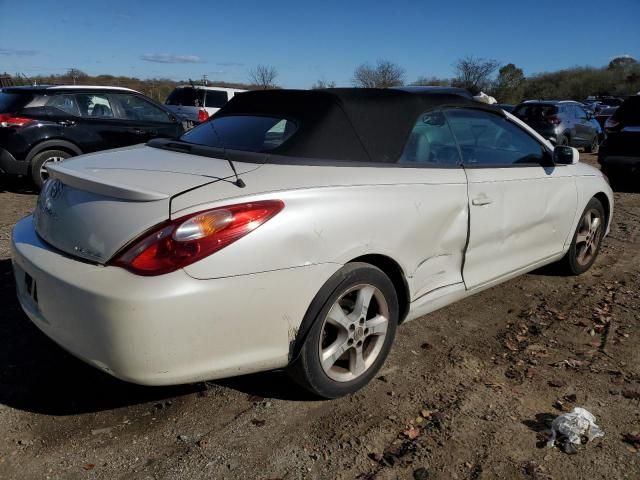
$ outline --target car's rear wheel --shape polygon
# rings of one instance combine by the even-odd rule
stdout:
[[[592,140],[589,145],[585,148],[585,152],[588,153],[594,153],[592,154],[598,153],[599,147],[599,135],[595,134]]]
[[[72,156],[70,153],[62,150],[46,150],[39,153],[34,156],[31,162],[31,173],[33,181],[38,188],[41,188],[44,183],[49,177],[48,169],[47,168],[50,164],[59,162]]]
[[[566,267],[570,274],[578,275],[587,271],[594,263],[598,255],[606,227],[606,218],[604,208],[601,202],[597,198],[592,198],[587,205],[578,223],[570,248],[563,260]]]
[[[313,323],[297,358],[290,367],[290,373],[297,382],[313,394],[327,398],[334,398],[355,392],[370,381],[383,364],[394,340],[399,314],[397,294],[391,281],[380,269],[365,263],[354,263],[346,265],[331,278],[318,294],[307,315],[313,315]],[[314,313],[314,304],[321,308]]]

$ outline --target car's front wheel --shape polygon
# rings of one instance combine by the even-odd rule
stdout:
[[[32,180],[38,188],[41,188],[44,183],[49,177],[47,166],[53,163],[59,162],[72,156],[70,153],[62,150],[46,150],[39,153],[34,156],[31,162],[31,170]]]
[[[370,381],[383,364],[394,340],[399,314],[397,294],[391,281],[380,269],[365,263],[352,263],[346,265],[329,280],[317,295],[308,312],[313,322],[297,358],[290,367],[291,376],[302,386],[314,394],[326,398],[335,398],[355,392]]]
[[[587,205],[578,223],[570,248],[563,260],[563,262],[570,274],[577,275],[582,274],[588,270],[596,260],[606,228],[606,220],[604,207],[600,201],[596,198],[592,198]]]

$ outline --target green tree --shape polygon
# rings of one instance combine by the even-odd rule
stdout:
[[[498,75],[496,81],[494,93],[499,102],[506,103],[517,103],[521,101],[524,91],[526,80],[522,69],[518,68],[512,62],[499,69]]]

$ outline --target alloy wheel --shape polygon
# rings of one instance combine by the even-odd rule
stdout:
[[[367,371],[377,359],[384,344],[389,323],[389,306],[382,292],[371,284],[362,284],[354,286],[341,295],[328,312],[323,324],[319,347],[320,362],[323,370],[328,377],[335,381],[344,382],[355,380]]]
[[[49,178],[49,174],[48,172],[47,165],[51,163],[55,163],[60,162],[66,158],[59,156],[53,156],[48,158],[44,161],[40,167],[39,173],[43,183]]]
[[[600,212],[595,209],[589,209],[584,214],[580,222],[576,238],[576,260],[578,264],[583,265],[589,264],[597,253],[601,239],[602,219]]]

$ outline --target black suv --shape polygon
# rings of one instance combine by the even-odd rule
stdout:
[[[603,136],[602,129],[591,113],[586,111],[578,102],[570,101],[527,101],[516,106],[512,113],[530,126],[544,137],[559,145],[567,145],[578,148],[583,147],[588,154],[597,152]]]
[[[624,178],[629,178],[629,174],[634,173],[640,176],[640,96],[628,97],[625,101],[605,123],[607,138],[602,144],[598,159],[604,173],[614,182],[618,182]]]
[[[177,137],[184,132],[183,126],[169,110],[137,92],[129,89],[113,87],[71,86],[37,86],[33,87],[9,87],[0,89],[0,172],[17,175],[30,175],[37,186],[41,186],[48,176],[46,167],[47,163],[58,161],[80,154],[141,143],[156,137]]]

